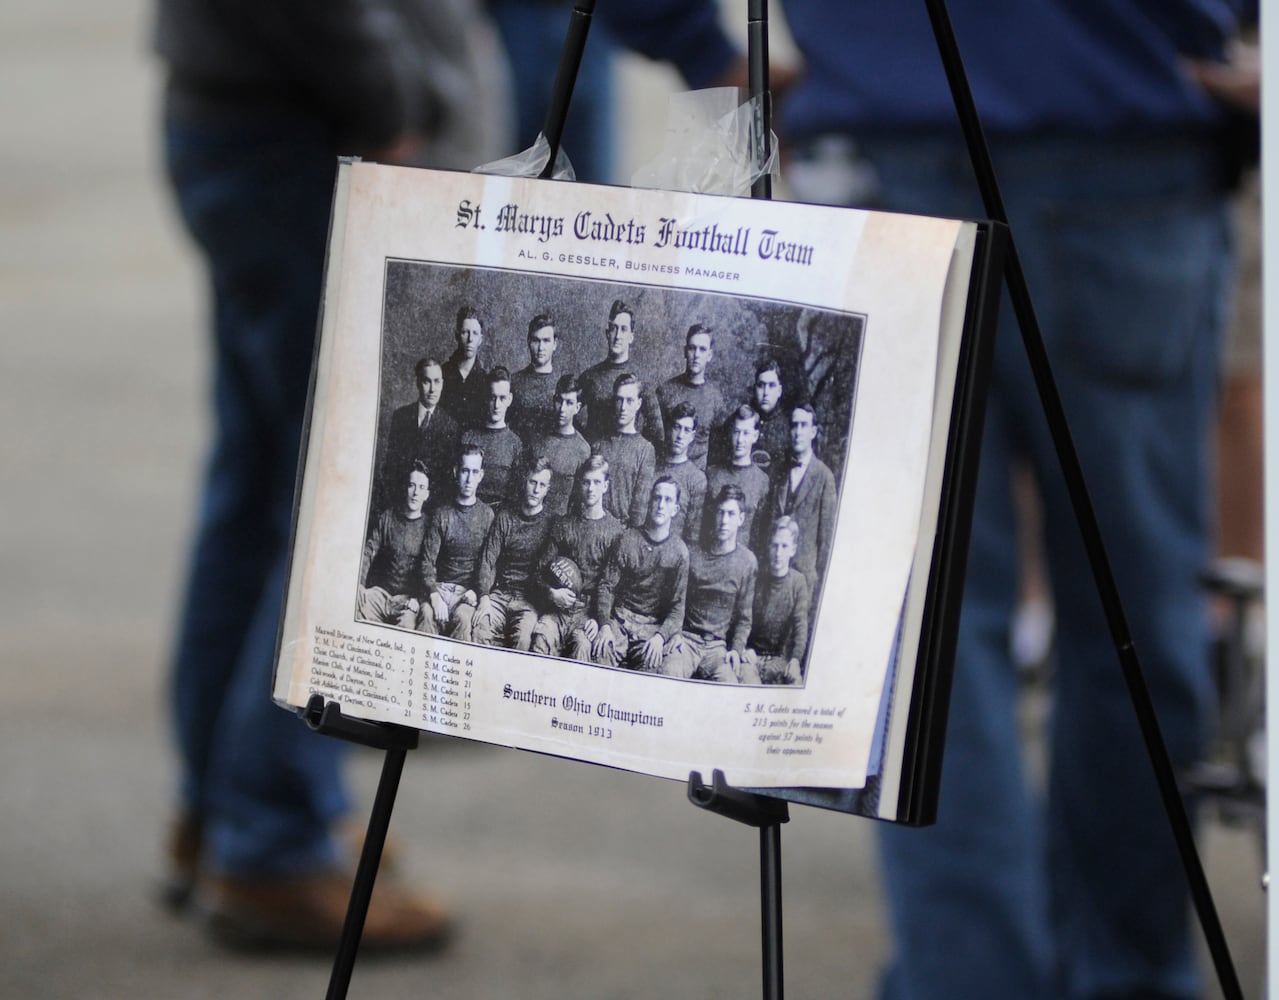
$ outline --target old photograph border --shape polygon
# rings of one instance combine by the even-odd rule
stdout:
[[[816,426],[813,457],[827,468],[834,487],[833,504],[823,513],[830,525],[820,542],[808,540],[813,565],[806,574],[811,600],[806,632],[811,636],[820,617],[823,586],[845,483],[862,354],[870,319],[866,313],[815,307],[779,298],[714,291],[636,278],[627,281],[417,258],[388,257],[384,259],[376,421],[369,463],[365,552],[379,532],[379,518],[404,502],[393,481],[412,466],[391,442],[397,412],[418,408],[418,363],[429,359],[446,368],[460,356],[462,312],[472,309],[481,326],[482,340],[476,360],[480,380],[500,366],[513,376],[532,367],[530,324],[548,318],[556,333],[553,385],[566,372],[580,377],[610,358],[609,315],[619,301],[628,306],[633,334],[626,366],[643,382],[644,412],[638,422],[661,462],[664,436],[657,387],[686,373],[685,338],[697,326],[713,340],[714,354],[705,377],[720,399],[700,464],[712,466],[730,462],[732,415],[739,405],[764,410],[754,386],[758,366],[772,360],[783,388],[768,441],[756,441],[751,465],[763,472],[769,486],[740,542],[755,555],[757,581],[769,573],[766,524],[772,522],[778,465],[787,465],[789,430],[777,431],[797,404],[811,404]],[[429,471],[430,495],[422,516],[425,521],[435,506],[450,502],[456,488],[451,475],[459,444],[442,450],[429,434],[420,439],[421,461]],[[423,632],[422,617],[406,614],[404,601],[372,610],[362,601],[370,559],[363,559],[357,584],[357,611],[353,621]],[[453,419],[445,434],[459,435],[465,424],[482,422],[485,408],[462,410],[454,369],[438,403]],[[530,447],[539,431],[533,421],[554,420],[542,402],[536,408],[517,398],[507,415],[519,415],[511,429]],[[698,670],[690,677],[637,668],[670,679],[754,683],[735,660],[730,674],[721,670]],[[593,452],[596,422],[587,403],[575,421]],[[805,685],[809,666],[806,649],[796,677],[773,672],[760,680]],[[522,471],[514,468],[515,485],[503,493],[501,503],[518,508]],[[692,522],[686,529],[690,554],[703,532]],[[587,655],[550,655],[611,669]],[[474,646],[474,638],[434,634],[434,638]],[[538,614],[553,611],[540,596],[529,602]],[[547,654],[504,645],[505,650],[536,656]],[[474,382],[465,395],[474,400]]]

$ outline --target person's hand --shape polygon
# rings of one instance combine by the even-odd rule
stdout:
[[[600,625],[593,619],[587,619],[582,626],[583,631],[589,640],[594,641],[600,630]]]
[[[461,597],[460,602],[476,607],[478,603],[478,598],[476,592],[473,590],[468,589]]]
[[[732,650],[727,653],[727,662],[736,679],[740,682],[742,678],[742,671],[743,655],[735,650]]]
[[[447,606],[443,598],[438,591],[433,591],[429,596],[429,603],[438,625],[444,625],[447,621],[449,616]]]
[[[1212,96],[1223,103],[1253,114],[1260,114],[1261,76],[1261,63],[1259,49],[1255,44],[1240,43],[1233,48],[1228,62],[1217,62],[1198,60],[1188,60],[1186,64],[1191,76]]]
[[[572,607],[575,602],[575,592],[570,588],[553,588],[549,590],[549,597],[553,605],[560,610],[566,610]]]
[[[611,625],[606,624],[600,627],[592,640],[591,649],[592,657],[598,661],[604,660],[607,651],[609,661],[614,659],[615,647],[615,642]]]
[[[387,144],[368,151],[365,158],[379,163],[395,165],[415,165],[421,158],[425,148],[424,136],[410,131],[402,134]]]
[[[664,638],[660,632],[656,632],[645,641],[642,651],[642,661],[646,669],[653,672],[658,671],[661,665],[664,653]]]
[[[793,684],[799,684],[802,680],[802,674],[800,660],[792,658],[788,663],[786,674],[787,682]]]

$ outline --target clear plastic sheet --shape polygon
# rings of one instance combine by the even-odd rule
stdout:
[[[539,177],[547,163],[550,153],[550,145],[544,134],[540,133],[533,145],[519,153],[475,167],[472,172],[500,176],[523,177]],[[561,144],[552,176],[555,180],[575,181],[576,177],[575,172]]]
[[[767,173],[777,181],[779,176],[776,136],[770,133],[769,155],[765,158],[762,127],[762,99],[756,98],[741,104],[739,88],[713,88],[676,93],[669,98],[666,131],[660,152],[632,174],[631,187],[683,191],[695,193],[747,196],[756,180]],[[519,177],[540,177],[549,157],[549,141],[540,133],[532,146],[520,153],[475,167],[474,173]],[[577,177],[562,145],[557,156],[553,179],[572,181]]]
[[[769,156],[764,158],[762,99],[756,98],[741,104],[739,88],[713,88],[673,94],[668,101],[667,127],[662,148],[658,155],[635,171],[630,181],[633,187],[740,196],[749,195],[753,183],[766,173],[778,179],[777,140],[770,132]]]

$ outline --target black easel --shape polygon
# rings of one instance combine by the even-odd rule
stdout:
[[[1004,274],[1022,337],[1125,680],[1225,1000],[1244,1000],[1197,849],[1103,543],[1013,239],[1010,234]],[[343,1000],[346,996],[407,751],[418,745],[418,730],[346,718],[338,705],[313,695],[303,716],[314,731],[387,751],[326,1000]],[[765,796],[727,786],[723,772],[716,769],[707,787],[698,772],[690,773],[687,792],[694,805],[760,829],[761,943],[764,999],[781,1000],[783,991],[780,825],[789,819],[785,789]],[[988,217],[1007,226],[1008,221],[989,152],[944,0],[924,0]],[[595,5],[594,0],[576,0],[543,132],[551,148],[541,177],[551,178],[559,154],[563,128]],[[768,0],[748,0],[748,75],[751,98],[758,98],[751,150],[755,165],[767,165],[771,151],[771,98],[768,80]],[[771,198],[771,177],[765,172],[752,185],[752,198]]]

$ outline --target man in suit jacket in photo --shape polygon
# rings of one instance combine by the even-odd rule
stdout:
[[[800,527],[799,542],[793,565],[808,581],[814,610],[829,557],[836,513],[837,489],[833,473],[814,453],[812,447],[817,431],[813,406],[808,403],[800,403],[790,412],[791,444],[789,461],[773,464],[768,503],[769,515],[759,537],[766,538],[772,523],[782,516],[792,517]]]
[[[444,382],[441,364],[433,358],[422,358],[415,364],[415,379],[418,389],[418,399],[395,410],[390,418],[381,468],[379,502],[375,505],[380,512],[400,502],[403,483],[415,462],[421,462],[433,484],[449,481],[458,444],[459,430],[457,423],[440,405]]]

